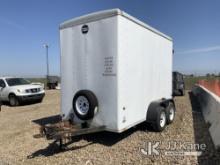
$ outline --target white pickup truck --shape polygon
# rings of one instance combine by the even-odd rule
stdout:
[[[6,101],[7,103],[8,101],[11,106],[18,106],[20,103],[25,102],[35,101],[40,102],[43,100],[45,93],[45,92],[42,86],[38,85],[33,85],[27,80],[22,78],[4,77],[0,77],[0,99],[2,102]]]

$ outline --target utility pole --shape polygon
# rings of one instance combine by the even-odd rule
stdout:
[[[49,82],[49,63],[48,52],[48,48],[49,48],[48,44],[45,43],[43,46],[45,47],[46,51],[46,61],[47,71],[46,80],[47,78],[47,83]],[[46,84],[46,85],[47,85],[47,84]]]

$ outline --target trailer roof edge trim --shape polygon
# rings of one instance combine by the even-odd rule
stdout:
[[[172,41],[172,38],[159,31],[134,17],[121,10],[116,8],[116,9],[105,10],[97,12],[96,12],[82,16],[71,19],[66,21],[61,24],[60,25],[60,29],[68,28],[74,26],[90,22],[92,22],[106,18],[111,17],[118,15],[120,15],[126,18],[143,27],[165,38],[171,41]]]

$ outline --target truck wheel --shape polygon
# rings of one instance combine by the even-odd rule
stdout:
[[[18,106],[19,104],[19,102],[17,98],[14,94],[10,94],[9,96],[9,100],[10,106]]]
[[[156,120],[153,125],[154,130],[158,132],[160,132],[164,130],[165,129],[167,120],[166,119],[166,113],[164,108],[160,106],[160,108],[159,106],[156,110],[157,116],[156,115]]]
[[[52,85],[51,83],[51,89],[55,89],[56,87],[57,86],[53,83]]]
[[[43,98],[40,99],[36,101],[39,103],[40,103],[44,100],[43,99]]]
[[[52,89],[52,85],[50,83],[48,86],[49,90],[51,90]]]
[[[176,109],[175,108],[174,103],[170,102],[167,108],[166,109],[166,114],[167,124],[170,124],[174,121]]]
[[[93,118],[96,111],[98,107],[98,102],[96,97],[93,92],[92,92],[88,90],[81,90],[76,93],[73,99],[73,101],[72,103],[74,112],[79,119],[84,120],[88,120]]]
[[[0,99],[0,101],[0,112],[1,110],[2,103]]]
[[[184,96],[185,94],[185,90],[183,88],[181,91],[181,96]]]

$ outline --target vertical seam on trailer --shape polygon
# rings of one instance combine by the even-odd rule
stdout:
[[[87,52],[88,48],[88,45],[87,40],[88,42],[87,37],[87,35],[84,35],[85,40],[84,38],[85,45],[84,43],[85,47],[85,69],[84,74],[85,78],[84,76],[85,80],[85,88],[88,89],[88,50]]]
[[[117,121],[119,121],[119,113],[120,109],[119,104],[119,89],[118,91],[119,87],[119,74],[120,76],[118,67],[119,65],[119,34],[118,36],[119,32],[119,15],[117,15],[116,18],[117,18],[116,21],[116,43],[117,41],[116,46],[116,90],[117,96],[116,100],[117,110]],[[118,128],[118,123],[117,125],[117,130]]]

